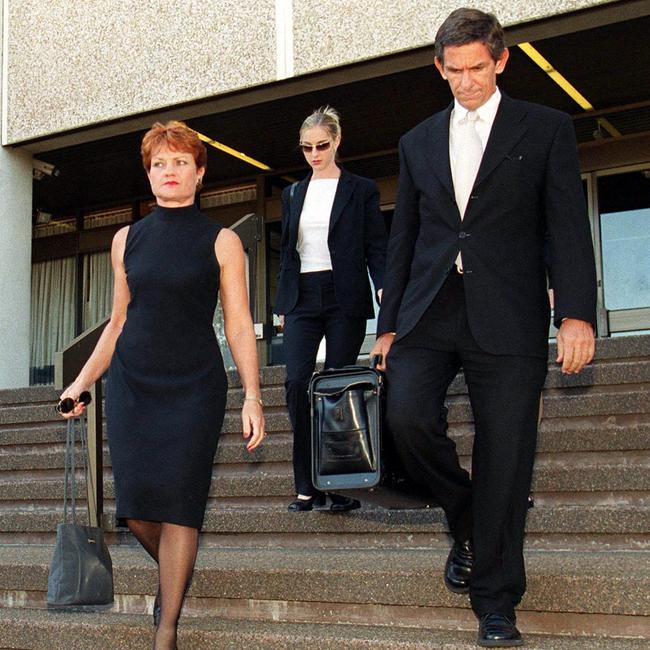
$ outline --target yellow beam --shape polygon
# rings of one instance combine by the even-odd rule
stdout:
[[[267,171],[271,170],[271,167],[255,159],[224,144],[212,139],[197,131],[195,131],[200,139],[207,144],[215,148],[241,160],[260,169]]]
[[[593,111],[594,107],[589,100],[558,71],[553,66],[530,42],[519,43],[518,46],[534,62],[582,108],[586,111]],[[600,118],[596,121],[614,137],[620,137],[621,133],[605,118]]]
[[[517,45],[525,53],[545,72],[577,103],[586,111],[594,110],[594,106],[560,73],[550,64],[532,44],[525,42]]]

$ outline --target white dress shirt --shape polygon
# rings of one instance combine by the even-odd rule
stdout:
[[[474,111],[478,116],[475,125],[476,130],[482,142],[484,151],[487,144],[493,123],[497,113],[501,97],[500,91],[497,87],[496,90],[486,103]],[[452,171],[458,163],[461,157],[456,145],[458,141],[459,121],[466,119],[469,110],[465,108],[455,99],[454,106],[450,118],[449,149],[450,160]]]
[[[487,102],[474,111],[470,111],[464,107],[455,98],[454,105],[450,118],[449,141],[449,149],[450,163],[457,203],[460,213],[461,220],[463,220],[470,193],[485,149],[498,108],[501,97],[500,92],[497,88]],[[459,251],[455,263],[459,272],[463,271],[462,257]],[[473,126],[468,124],[468,113],[474,128],[472,132],[466,131]],[[477,135],[480,144],[476,139]]]
[[[332,263],[327,240],[331,213],[339,179],[313,179],[309,183],[300,217],[297,244],[297,250],[299,254],[301,263],[301,273],[332,270]]]

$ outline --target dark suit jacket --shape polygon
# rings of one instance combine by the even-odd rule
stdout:
[[[379,206],[379,192],[374,181],[350,173],[342,169],[332,208],[329,226],[328,245],[331,257],[336,299],[345,314],[352,317],[374,318],[372,295],[367,273],[368,269],[375,287],[378,291],[383,285],[387,237],[384,221]],[[293,310],[298,300],[300,266],[300,258],[296,249],[299,222],[308,185],[311,179],[311,174],[296,185],[293,196],[290,201],[290,186],[284,189],[282,196],[282,225],[281,266],[278,289],[274,309],[275,314],[288,314]]]
[[[377,333],[396,332],[396,341],[408,334],[434,299],[461,250],[464,269],[464,283],[469,324],[476,341],[483,350],[496,354],[546,355],[549,319],[545,261],[554,282],[556,323],[569,316],[595,324],[596,287],[593,248],[581,182],[574,129],[568,115],[546,107],[511,99],[503,94],[463,221],[455,201],[449,157],[449,124],[452,105],[421,123],[401,138],[399,187],[389,243],[386,276]],[[545,235],[548,241],[546,260],[544,249]]]

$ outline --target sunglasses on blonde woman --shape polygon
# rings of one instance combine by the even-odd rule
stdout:
[[[319,143],[313,145],[304,143],[300,143],[300,147],[304,153],[310,153],[314,149],[319,152],[325,151],[329,149],[331,145],[331,141],[327,141]]]

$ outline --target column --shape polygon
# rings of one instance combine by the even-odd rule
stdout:
[[[29,386],[30,344],[31,260],[32,222],[32,155],[26,152],[2,146],[0,152],[0,389]],[[2,145],[6,144],[7,116],[5,111],[8,79],[4,76],[6,51],[4,40],[6,33],[3,23],[7,6],[6,0],[0,6],[0,120],[2,127]]]
[[[32,228],[32,157],[29,153],[2,147],[0,151],[0,234],[0,389],[29,386],[30,344],[31,250]]]

